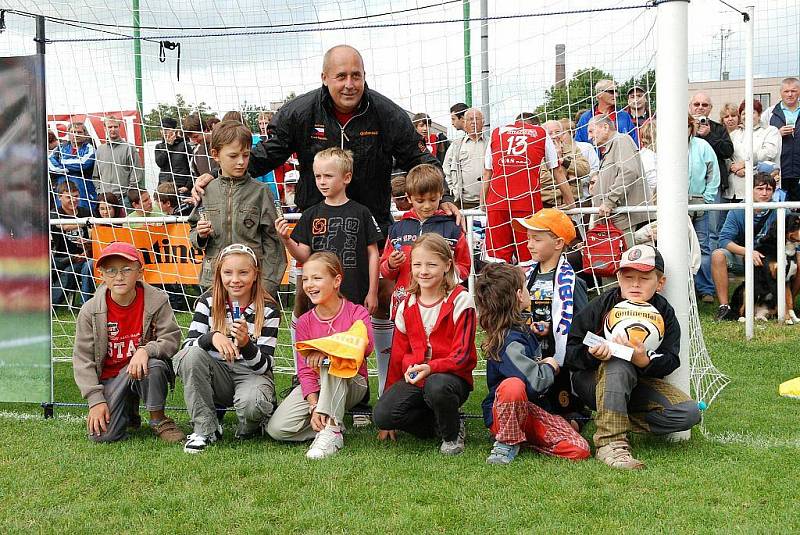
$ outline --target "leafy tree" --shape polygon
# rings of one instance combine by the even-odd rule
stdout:
[[[169,117],[176,119],[179,125],[180,125],[185,117],[194,113],[200,113],[202,118],[206,119],[214,116],[205,102],[194,104],[187,103],[184,97],[180,94],[176,94],[175,99],[175,103],[169,103],[161,102],[148,113],[144,115],[143,121],[145,126],[145,141],[159,140],[161,137],[160,126],[162,118]]]
[[[594,67],[590,67],[576,72],[564,87],[553,86],[545,92],[545,102],[534,110],[542,121],[567,117],[574,120],[579,112],[587,110],[593,106],[594,87],[597,81],[603,79],[613,79],[613,75]]]

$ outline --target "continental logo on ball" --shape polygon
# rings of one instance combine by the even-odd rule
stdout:
[[[608,321],[609,326],[612,327],[621,321],[634,320],[645,320],[655,325],[659,333],[663,335],[664,331],[664,320],[660,313],[647,310],[636,311],[636,310],[615,308],[609,312]]]

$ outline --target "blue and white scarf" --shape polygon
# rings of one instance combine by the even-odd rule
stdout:
[[[554,276],[554,289],[551,304],[551,330],[555,342],[554,357],[560,366],[564,364],[567,340],[574,314],[574,301],[573,297],[576,277],[575,272],[563,253],[557,265]],[[534,281],[539,269],[539,263],[533,263],[530,268],[528,276],[529,281]]]

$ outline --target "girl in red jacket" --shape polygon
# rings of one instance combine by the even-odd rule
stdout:
[[[452,456],[464,452],[465,427],[458,410],[466,400],[473,387],[472,372],[478,359],[475,346],[476,314],[472,298],[464,288],[456,283],[452,249],[444,238],[437,234],[429,233],[418,237],[411,251],[412,283],[407,297],[398,307],[395,320],[396,326],[385,391],[375,406],[373,417],[376,425],[381,431],[379,439],[395,438],[395,430],[399,429],[421,437],[440,437],[442,441],[440,452]]]

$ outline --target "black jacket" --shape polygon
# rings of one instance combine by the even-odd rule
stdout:
[[[784,188],[797,184],[800,177],[800,136],[795,130],[795,134],[782,136],[782,146],[780,159],[781,177],[785,185]],[[769,124],[779,129],[786,125],[786,119],[780,104],[780,101],[773,109]]]
[[[601,361],[593,357],[588,351],[588,347],[583,344],[583,340],[588,330],[603,337],[603,323],[606,315],[621,299],[619,288],[614,288],[595,299],[575,316],[569,333],[566,350],[564,368],[573,371],[597,369]],[[652,357],[649,365],[642,369],[636,368],[642,376],[662,378],[670,374],[680,366],[680,327],[672,307],[662,295],[656,294],[649,301],[661,314],[664,320],[665,332],[663,341],[655,352],[659,356]]]
[[[391,191],[390,181],[394,158],[398,167],[407,171],[418,164],[427,163],[441,167],[437,159],[431,155],[403,109],[386,97],[365,87],[363,98],[354,116],[342,128],[334,115],[333,102],[327,88],[322,87],[297,97],[280,108],[269,125],[268,138],[256,144],[251,153],[249,168],[250,176],[260,176],[284,163],[295,152],[300,164],[300,178],[297,185],[295,201],[299,209],[303,210],[324,200],[316,186],[313,171],[313,158],[316,153],[326,148],[337,146],[354,151],[354,173],[347,190],[347,197],[366,206],[375,218],[384,234],[393,220],[390,213]],[[446,193],[450,191],[443,179]]]
[[[172,183],[173,179],[177,190],[182,187],[191,189],[193,184],[188,155],[189,150],[184,138],[178,137],[171,145],[167,146],[163,140],[155,146],[155,160],[160,169],[159,178],[159,183],[168,182]]]
[[[731,140],[726,128],[721,124],[710,119],[708,122],[710,129],[709,134],[704,139],[712,148],[717,156],[720,174],[720,192],[728,187],[729,171],[727,166],[725,160],[732,157],[734,152],[734,148]]]

